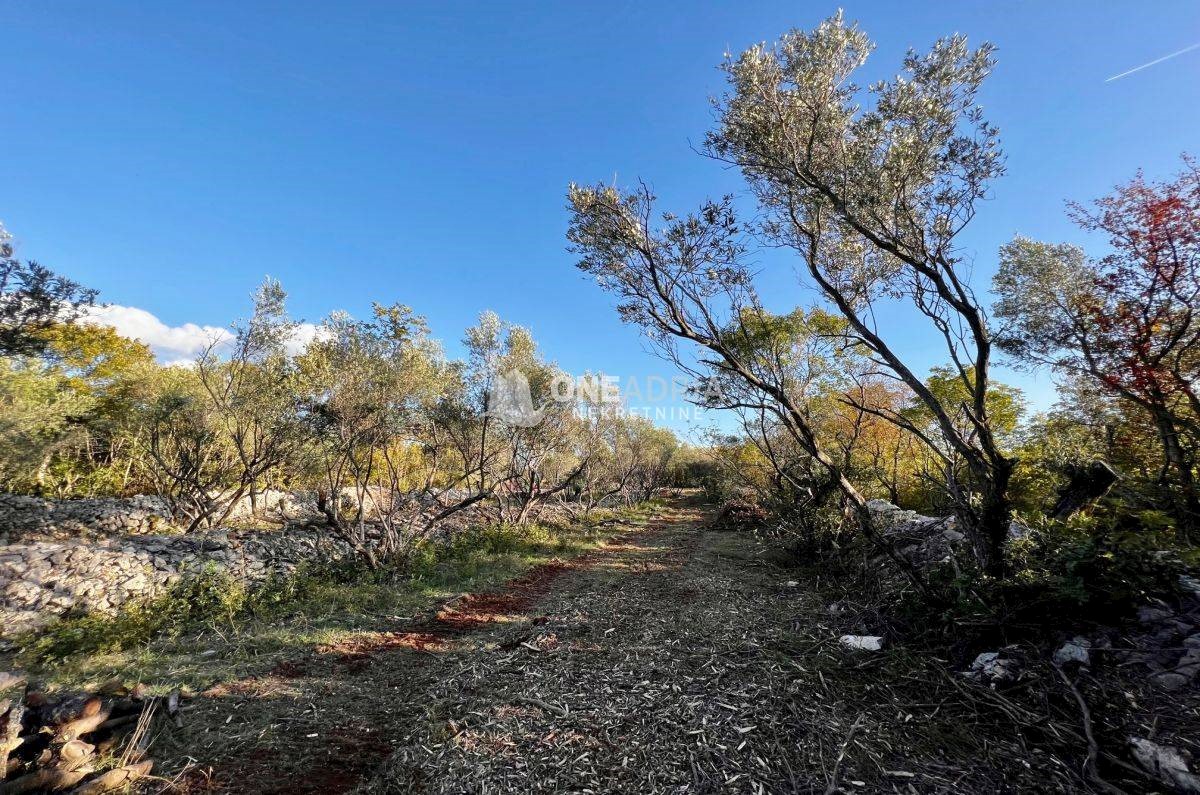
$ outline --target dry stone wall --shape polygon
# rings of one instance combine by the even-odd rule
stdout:
[[[170,514],[166,503],[158,497],[146,495],[127,498],[90,498],[67,500],[50,500],[26,495],[0,494],[0,545],[31,536],[67,537],[96,534],[137,534],[160,533],[170,528]]]
[[[213,532],[183,536],[127,536],[102,539],[40,541],[0,546],[0,638],[10,638],[37,628],[66,613],[113,612],[128,600],[156,595],[186,575],[210,566],[248,583],[276,574],[287,575],[306,561],[339,559],[351,552],[343,541],[316,531],[290,530],[274,532]]]

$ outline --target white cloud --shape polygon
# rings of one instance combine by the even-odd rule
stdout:
[[[138,340],[148,345],[161,361],[174,363],[193,359],[214,343],[225,343],[233,339],[232,333],[226,328],[188,323],[177,326],[168,326],[152,313],[143,309],[118,305],[108,305],[94,308],[88,312],[87,322],[110,326],[123,336]]]
[[[286,345],[288,353],[294,356],[301,353],[315,340],[329,337],[328,332],[317,325],[310,323],[299,323],[296,328],[291,338]]]
[[[117,305],[107,305],[89,310],[85,322],[112,326],[120,335],[141,341],[150,347],[160,362],[170,365],[188,365],[212,344],[226,345],[235,337],[228,328],[190,323],[170,327],[149,311],[140,308]],[[300,323],[287,346],[288,352],[293,355],[300,353],[315,339],[321,335],[321,328],[311,323]]]

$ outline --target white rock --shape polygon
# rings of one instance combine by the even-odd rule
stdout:
[[[0,671],[0,692],[20,686],[25,683],[25,676],[4,671]]]
[[[995,685],[1015,682],[1020,676],[1021,662],[1014,658],[1003,656],[1002,652],[986,652],[978,655],[972,664],[970,669],[964,675],[975,681]]]
[[[1139,608],[1137,612],[1138,620],[1143,623],[1154,623],[1164,621],[1171,617],[1171,612],[1160,607],[1150,606],[1144,606]]]
[[[1183,793],[1200,793],[1200,778],[1190,772],[1187,758],[1177,749],[1171,746],[1161,746],[1147,739],[1134,737],[1130,741],[1132,753],[1137,762],[1149,773],[1165,783]]]
[[[1092,647],[1091,641],[1082,637],[1077,637],[1065,643],[1054,653],[1053,658],[1054,663],[1061,666],[1071,663],[1077,663],[1083,666],[1090,665],[1090,651]]]
[[[839,642],[844,646],[851,649],[867,651],[880,651],[883,647],[883,638],[879,636],[844,635],[840,637]]]

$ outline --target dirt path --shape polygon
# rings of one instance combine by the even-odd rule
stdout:
[[[771,647],[786,623],[778,620],[788,609],[780,578],[750,558],[747,537],[698,531],[698,511],[679,508],[666,512],[655,527],[627,536],[567,578],[537,604],[536,617],[509,627],[501,636],[484,641],[462,657],[461,664],[426,692],[425,718],[397,743],[397,751],[367,788],[377,792],[531,792],[793,791],[804,788],[787,765],[795,747],[795,721],[789,712],[785,666]]]

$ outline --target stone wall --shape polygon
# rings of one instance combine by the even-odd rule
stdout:
[[[936,517],[924,516],[910,510],[906,510],[882,499],[869,500],[866,506],[877,525],[901,556],[913,563],[922,566],[948,562],[956,554],[967,553],[969,548],[965,536],[957,527],[957,520],[954,516]],[[1022,538],[1028,533],[1028,528],[1014,521],[1009,525],[1009,542]]]
[[[147,495],[128,498],[90,498],[67,500],[49,500],[31,496],[0,493],[0,546],[27,536],[67,537],[97,534],[138,534],[159,533],[170,528],[169,510],[165,502],[157,497]]]
[[[184,576],[210,564],[244,581],[256,581],[275,573],[288,574],[304,561],[339,558],[351,554],[347,544],[325,532],[293,529],[284,531],[216,531],[187,535],[117,535],[106,537],[32,540],[0,546],[0,641],[40,627],[69,611],[110,613],[130,599],[153,596]]]

